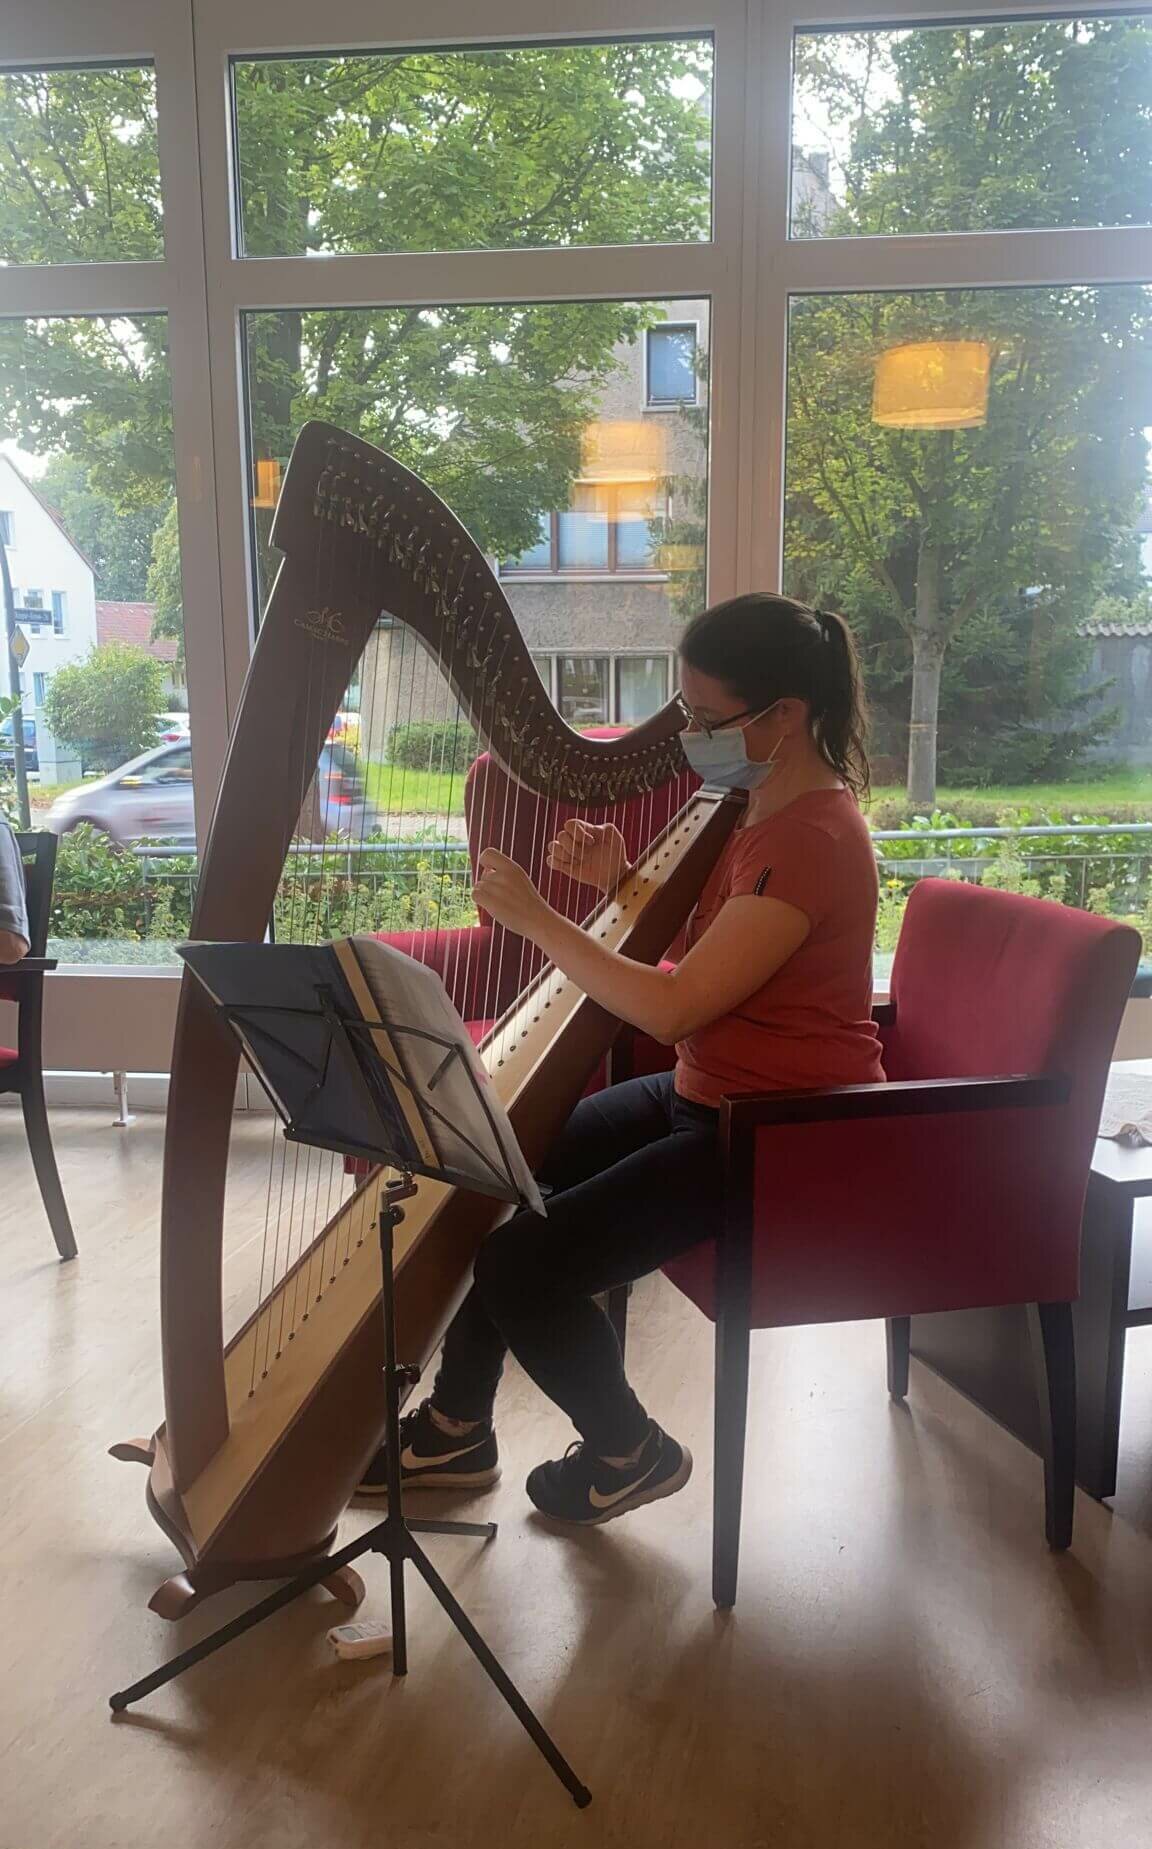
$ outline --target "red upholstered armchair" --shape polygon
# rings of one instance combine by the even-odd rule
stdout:
[[[737,1578],[750,1329],[865,1318],[887,1319],[890,1392],[903,1399],[908,1383],[909,1318],[913,1313],[1010,1304],[1029,1305],[1045,1441],[1046,1532],[1052,1548],[1067,1548],[1072,1536],[1075,1440],[1075,1384],[1071,1302],[1077,1295],[1081,1214],[1111,1052],[1140,952],[1135,931],[1084,912],[956,882],[923,881],[910,898],[892,974],[891,1005],[881,1013],[888,1085],[731,1098],[722,1111],[728,1176],[715,1238],[665,1267],[668,1276],[716,1325],[713,1592],[718,1606],[734,1604]]]
[[[23,963],[0,970],[0,1000],[17,1003],[17,1048],[0,1047],[0,1094],[19,1094],[29,1145],[44,1206],[61,1259],[75,1258],[77,1248],[51,1142],[44,1094],[41,1045],[44,972],[55,968],[55,962],[45,958],[58,837],[48,832],[18,834],[15,838],[24,864],[30,950]]]

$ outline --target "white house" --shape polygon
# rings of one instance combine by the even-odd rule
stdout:
[[[0,454],[0,540],[6,547],[14,594],[15,620],[30,644],[21,672],[24,719],[34,721],[40,780],[45,783],[65,782],[80,775],[80,764],[69,748],[57,744],[46,723],[42,707],[52,676],[61,666],[86,657],[97,640],[94,569],[33,485],[8,456]],[[8,692],[7,673],[0,691]],[[0,663],[7,667],[4,651],[0,651]]]

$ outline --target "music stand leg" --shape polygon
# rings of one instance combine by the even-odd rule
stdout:
[[[404,1564],[409,1559],[579,1809],[591,1803],[591,1792],[584,1786],[413,1537],[414,1532],[473,1535],[490,1540],[497,1525],[425,1521],[407,1523],[402,1510],[399,1429],[400,1383],[410,1381],[416,1371],[396,1361],[392,1265],[394,1228],[403,1214],[381,1194],[379,1228],[383,1272],[382,1305],[385,1327],[386,1433],[389,1507],[386,1518],[345,1547],[298,1576],[207,1637],[109,1699],[113,1713],[120,1713],[274,1615],[339,1569],[370,1552],[378,1552],[389,1561],[393,1644],[393,1675],[407,1674],[407,1648]]]

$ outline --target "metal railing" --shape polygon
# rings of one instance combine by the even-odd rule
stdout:
[[[873,830],[882,876],[911,884],[923,877],[942,876],[978,880],[1005,860],[1005,843],[1014,845],[1027,875],[1051,886],[1056,872],[1066,876],[1060,896],[1068,903],[1085,905],[1094,889],[1111,888],[1130,911],[1145,902],[1152,877],[1152,822],[1095,824],[983,825]],[[282,895],[323,877],[371,888],[417,879],[419,866],[437,868],[439,877],[462,891],[472,883],[468,844],[461,840],[344,842],[331,840],[293,845],[280,886]],[[182,913],[191,905],[197,874],[186,847],[144,841],[133,848],[142,879],[133,901],[147,934],[161,898],[167,893]],[[97,912],[124,906],[127,894],[69,893],[58,888],[57,899],[74,897],[78,905]]]

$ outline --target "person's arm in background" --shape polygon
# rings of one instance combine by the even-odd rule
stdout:
[[[7,822],[0,818],[0,966],[17,964],[29,951],[28,924],[23,866],[17,843]]]

